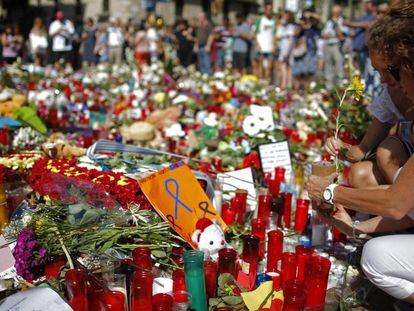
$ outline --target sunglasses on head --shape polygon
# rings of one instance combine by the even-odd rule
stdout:
[[[386,71],[391,74],[391,75],[398,83],[400,80],[400,73],[399,68],[395,67],[396,66],[389,65],[388,67],[387,65]]]

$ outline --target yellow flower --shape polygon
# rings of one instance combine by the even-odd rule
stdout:
[[[355,99],[355,100],[359,101],[363,95],[363,91],[365,87],[363,83],[360,80],[359,76],[354,76],[352,80],[352,83],[349,89],[350,91],[353,95]]]

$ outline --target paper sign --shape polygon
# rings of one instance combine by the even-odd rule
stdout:
[[[222,192],[230,191],[234,191],[240,189],[248,191],[248,196],[247,200],[248,206],[251,211],[255,210],[257,203],[257,195],[255,187],[251,168],[246,168],[244,169],[226,173],[221,173],[217,175],[217,179],[221,186]],[[231,194],[223,194],[223,199],[229,201],[232,196],[235,196]]]
[[[290,152],[289,145],[287,141],[280,141],[273,143],[259,145],[259,155],[263,172],[271,172],[273,175],[275,167],[283,167],[286,169],[285,176],[285,181],[290,181],[292,174],[292,164]]]
[[[181,161],[141,179],[138,181],[142,191],[163,219],[194,248],[196,247],[191,237],[196,228],[197,221],[202,218],[216,219],[225,232],[227,227],[215,209],[194,175],[186,164]]]
[[[29,311],[48,310],[71,311],[72,309],[56,292],[49,288],[43,288],[37,287],[22,291],[18,292],[0,301],[1,308],[0,309],[4,311],[22,311],[24,310]]]
[[[15,259],[9,246],[2,234],[0,237],[0,272],[3,272],[9,269],[14,266],[15,262]]]

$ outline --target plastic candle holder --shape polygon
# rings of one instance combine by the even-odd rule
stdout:
[[[284,298],[283,311],[303,311],[305,306],[306,298],[306,294],[305,287],[302,283],[295,280],[291,280],[286,282],[283,290]]]
[[[273,198],[272,197],[270,194],[260,194],[258,198],[258,218],[267,219],[269,215]]]
[[[228,248],[224,248],[219,250],[218,255],[218,272],[219,274],[228,273],[232,274],[236,279],[237,276],[236,269],[236,265],[237,253],[234,249]]]
[[[101,296],[99,301],[100,309],[103,310],[119,311],[123,311],[127,310],[126,307],[126,298],[124,293],[120,291],[104,291]]]
[[[295,231],[300,232],[301,232],[305,231],[307,223],[308,217],[309,204],[309,200],[302,199],[298,199],[297,202],[296,206],[295,219]]]
[[[279,183],[281,183],[285,181],[285,172],[286,172],[285,168],[281,167],[276,167],[275,170],[275,179],[279,181]]]
[[[67,295],[69,303],[74,310],[81,311],[88,311],[88,275],[86,270],[82,269],[71,269],[66,272],[65,276]]]
[[[133,250],[132,255],[134,264],[144,269],[146,269],[151,270],[152,268],[151,256],[151,252],[149,248],[147,247],[138,247]]]
[[[131,301],[131,306],[130,310],[133,311],[147,310],[151,310],[152,306],[152,298],[153,278],[153,274],[150,272],[142,270],[138,270],[133,273],[131,280],[131,296],[130,303]]]
[[[268,237],[267,258],[267,271],[270,272],[278,271],[279,269],[279,262],[282,258],[283,248],[283,232],[279,230],[273,230],[268,233]]]
[[[308,246],[298,245],[296,246],[297,262],[297,278],[300,282],[305,280],[305,274],[307,265],[310,258],[314,251],[314,249]]]
[[[248,192],[245,190],[240,189],[236,191],[236,194],[234,200],[237,204],[237,211],[236,209],[237,215],[237,220],[238,224],[242,225],[244,222],[244,216],[246,211],[247,203],[247,198]]]
[[[172,276],[173,282],[173,292],[184,291],[186,291],[186,287],[184,270],[182,269],[178,269],[174,271],[173,272]]]
[[[291,217],[292,199],[292,193],[286,192],[285,195],[284,205],[283,212],[283,217],[284,227],[286,228],[290,228],[291,226]]]
[[[208,261],[204,261],[204,270],[206,286],[206,291],[207,297],[208,299],[217,297],[217,274],[218,270],[217,263],[211,260],[206,260]]]
[[[222,209],[221,216],[223,220],[227,225],[231,225],[234,223],[236,216],[236,210],[234,206],[229,204],[230,203],[223,203],[222,205]]]
[[[152,311],[168,311],[172,310],[173,302],[173,300],[172,296],[164,293],[161,293],[154,295],[152,299]]]
[[[256,276],[259,257],[259,247],[260,239],[253,235],[248,235],[243,237],[243,241],[242,264],[242,269],[243,273]]]
[[[184,265],[185,275],[187,290],[191,295],[192,299],[191,303],[191,307],[197,310],[203,311],[207,311],[207,304],[205,282],[203,262],[204,257],[204,253],[200,251],[189,250],[184,253]]]
[[[280,189],[280,181],[278,179],[274,178],[269,180],[269,192],[272,197],[275,198],[278,196]]]
[[[259,249],[259,258],[263,258],[264,256],[264,251],[266,232],[266,220],[262,218],[258,218],[256,219],[252,219],[251,222],[252,231],[252,235],[256,236],[260,240]]]
[[[306,306],[310,308],[318,308],[324,305],[326,296],[329,273],[331,265],[330,260],[326,258],[319,256],[311,256],[308,262],[307,268],[309,272],[306,277],[307,291],[307,295]]]
[[[290,252],[284,252],[282,256],[282,264],[281,268],[282,278],[282,287],[284,288],[286,282],[290,280],[294,280],[296,278],[297,262],[297,258],[296,253]]]

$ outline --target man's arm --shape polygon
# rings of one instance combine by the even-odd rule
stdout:
[[[349,21],[345,20],[344,23],[344,25],[355,28],[363,28],[367,29],[371,26],[373,22],[371,21],[358,22],[356,21]]]

